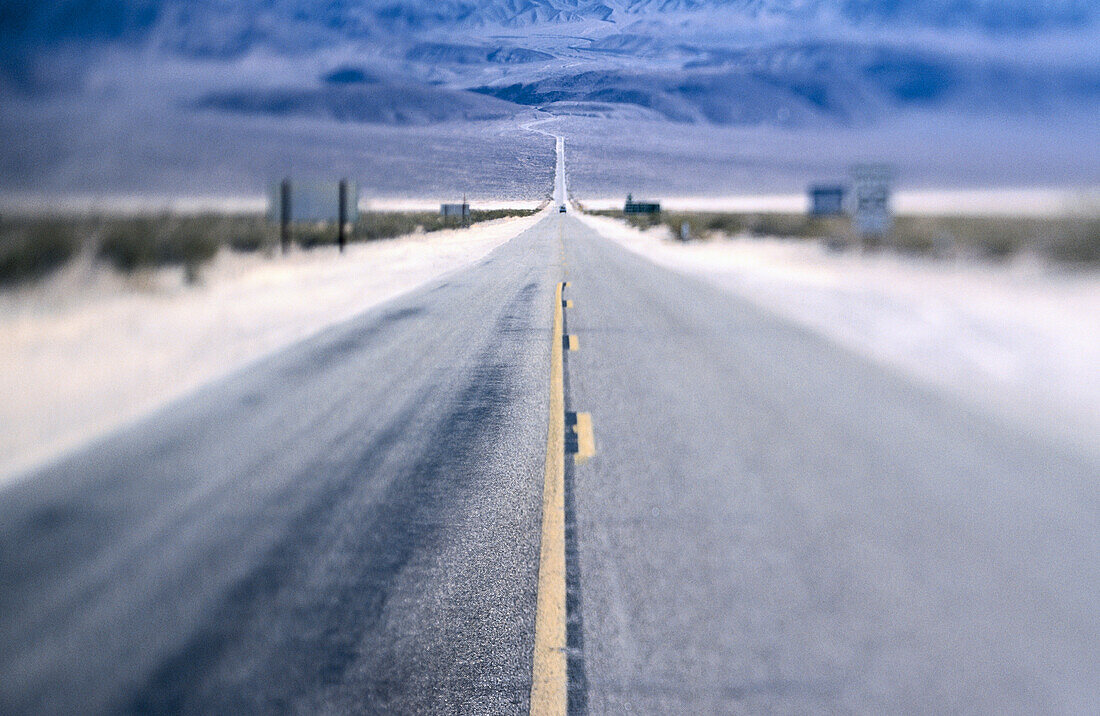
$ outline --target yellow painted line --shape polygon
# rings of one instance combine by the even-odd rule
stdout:
[[[564,506],[564,448],[563,316],[562,297],[564,283],[557,286],[553,323],[549,417],[543,498],[542,528],[536,610],[530,713],[541,715],[565,715],[567,708],[566,601]]]
[[[575,351],[579,349],[579,344],[576,335],[567,335],[563,337],[563,344],[567,350],[571,351]]]
[[[563,307],[567,309],[572,308],[574,304],[573,304],[572,300],[565,300],[563,303]]]
[[[576,413],[576,424],[572,427],[577,436],[577,451],[574,456],[575,463],[579,465],[583,463],[595,455],[594,434],[593,436],[592,422],[590,413]]]

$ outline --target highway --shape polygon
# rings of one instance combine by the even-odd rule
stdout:
[[[1095,713],[1100,705],[1100,513],[1097,458],[1025,433],[701,282],[660,269],[597,235],[578,217],[555,210],[474,267],[444,277],[228,377],[0,491],[0,713],[526,713],[535,679],[545,679],[550,708],[579,713]],[[567,667],[537,673],[536,640]],[[552,646],[559,591],[566,650]],[[559,475],[560,501],[543,499],[551,475]],[[546,556],[560,547],[564,570],[556,574]]]

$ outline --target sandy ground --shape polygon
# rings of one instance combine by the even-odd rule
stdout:
[[[442,275],[475,262],[540,219],[540,215],[484,223],[471,228],[351,245],[343,258],[331,247],[273,257],[222,252],[204,272],[201,286],[185,286],[180,271],[162,271],[129,282],[89,261],[77,262],[55,278],[30,288],[0,293],[0,480],[10,479],[47,460],[137,418],[211,380]]]
[[[1058,269],[1029,258],[1005,265],[942,261],[894,255],[831,252],[821,242],[777,239],[732,238],[682,243],[669,240],[664,227],[641,232],[616,220],[584,215],[583,219],[605,236],[665,267],[701,278],[823,334],[852,349],[939,388],[946,389],[1029,430],[1039,430],[1095,453],[1095,436],[1100,430],[1100,297],[1100,272]]]

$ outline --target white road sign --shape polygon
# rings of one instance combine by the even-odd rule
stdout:
[[[851,203],[851,211],[853,226],[860,235],[883,235],[889,232],[893,224],[893,217],[890,203],[891,187],[895,174],[893,168],[886,165],[857,165],[851,169],[852,184]]]

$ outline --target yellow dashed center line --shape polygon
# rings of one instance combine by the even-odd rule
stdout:
[[[594,436],[592,426],[592,421],[590,413],[583,412],[576,414],[576,423],[571,427],[576,435],[577,445],[577,449],[574,456],[575,464],[582,464],[595,454]]]
[[[562,290],[569,284],[562,283],[557,286],[553,322],[548,432],[543,498],[542,527],[536,611],[530,714],[566,714],[567,705],[566,606],[564,507],[564,455],[565,447],[563,357],[563,321]]]
[[[579,345],[577,337],[574,335],[564,335],[563,337],[562,344],[565,349],[571,351],[575,351],[579,349]]]

